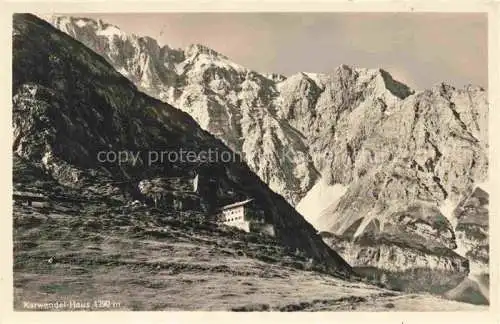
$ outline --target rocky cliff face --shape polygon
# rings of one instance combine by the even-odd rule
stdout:
[[[402,238],[399,236],[383,233],[376,234],[372,233],[367,233],[359,236],[352,240],[342,236],[337,236],[328,232],[322,232],[325,242],[332,246],[336,246],[340,254],[354,267],[365,267],[367,266],[393,272],[402,272],[418,268],[422,268],[433,270],[445,271],[451,273],[459,273],[466,277],[469,271],[469,264],[467,259],[439,244],[429,244],[429,241],[415,236],[411,239]]]
[[[369,138],[360,144],[359,149],[353,152],[354,159],[353,168],[345,170],[338,168],[343,176],[352,177],[345,192],[337,202],[321,211],[318,223],[333,232],[351,237],[380,232],[394,234],[399,238],[415,241],[422,239],[429,244],[438,244],[467,258],[473,268],[476,263],[471,255],[481,255],[483,261],[487,250],[487,211],[484,201],[471,203],[482,207],[477,207],[482,215],[480,224],[460,225],[456,212],[452,213],[454,206],[467,204],[462,201],[471,195],[476,185],[487,180],[488,159],[487,124],[487,107],[484,90],[470,87],[461,91],[445,85],[440,86],[411,96],[401,102],[397,111],[381,121]],[[478,234],[473,243],[465,243],[463,231]],[[427,262],[431,263],[436,254],[427,253]],[[467,209],[462,211],[474,219],[474,211]]]
[[[471,274],[474,276],[489,275],[489,252],[488,214],[489,194],[480,187],[476,187],[471,195],[462,200],[454,212],[454,216],[456,219],[455,231],[457,236],[457,251],[468,258],[471,264]]]
[[[464,298],[467,294],[462,292],[463,282],[469,280],[469,260],[441,244],[417,235],[408,235],[366,232],[354,238],[349,238],[345,236],[339,236],[329,232],[322,232],[321,234],[327,244],[336,248],[340,255],[344,257],[358,274],[380,282],[391,289],[409,292],[427,292],[440,295],[450,299],[472,302],[472,299]],[[480,304],[484,304],[483,297]]]
[[[351,225],[355,220],[370,214],[375,214],[377,218],[384,219],[392,214],[395,209],[405,208],[414,202],[431,204],[439,209],[446,200],[455,204],[470,193],[476,183],[486,181],[488,164],[486,131],[487,129],[487,108],[485,92],[477,88],[458,90],[443,84],[438,87],[409,97],[401,103],[397,111],[383,119],[368,139],[360,143],[358,149],[352,151],[354,163],[352,168],[345,170],[338,168],[342,177],[352,177],[349,188],[335,210],[327,210],[321,216],[324,225],[335,231],[341,232]],[[353,209],[353,205],[358,205],[358,210]]]
[[[175,105],[192,115],[199,124],[241,154],[249,166],[271,189],[285,197],[317,229],[331,232],[349,239],[365,235],[382,235],[385,241],[373,240],[373,249],[380,249],[382,260],[389,262],[396,253],[415,255],[425,253],[414,247],[421,242],[442,247],[434,250],[449,256],[436,259],[437,254],[427,251],[427,260],[413,259],[414,265],[431,264],[461,272],[466,264],[453,251],[470,255],[485,255],[485,240],[473,242],[462,239],[462,231],[487,234],[487,222],[472,225],[460,224],[453,211],[465,199],[470,196],[477,184],[487,182],[488,156],[488,112],[487,95],[483,88],[472,86],[458,89],[446,84],[440,84],[428,90],[416,92],[394,79],[385,70],[355,68],[342,65],[329,74],[299,73],[288,77],[272,74],[261,74],[242,67],[223,55],[201,45],[194,45],[182,50],[159,46],[152,39],[123,34],[117,27],[86,19],[57,16],[51,23],[99,53],[119,71],[148,94]],[[389,266],[403,269],[412,262],[396,258],[402,264]],[[344,257],[363,254],[357,248]],[[363,255],[366,264],[379,263]],[[394,239],[393,246],[387,246],[388,238]],[[403,250],[397,240],[407,242]],[[449,267],[450,262],[458,265]]]
[[[64,33],[32,15],[15,14],[13,24],[13,117],[14,135],[13,152],[20,159],[32,163],[65,186],[96,193],[105,197],[118,197],[119,201],[148,200],[143,191],[157,186],[147,186],[144,181],[154,184],[163,184],[178,190],[167,190],[170,201],[178,210],[191,211],[199,214],[204,212],[200,199],[213,208],[249,197],[253,198],[265,215],[267,222],[274,225],[277,239],[284,245],[303,252],[310,257],[328,266],[332,272],[350,273],[350,266],[323,242],[314,229],[280,196],[271,191],[244,163],[236,159],[225,162],[205,162],[176,159],[153,163],[145,158],[149,152],[168,151],[183,151],[195,152],[197,156],[206,151],[231,152],[227,146],[201,128],[188,114],[139,92],[133,84],[114,69],[101,57]],[[190,178],[195,174],[216,181],[215,190],[200,190],[189,197],[175,194],[176,191],[187,192],[174,182],[154,180],[158,178]],[[101,152],[130,152],[142,153],[139,159],[122,161],[102,160]],[[211,195],[201,193],[210,191]]]

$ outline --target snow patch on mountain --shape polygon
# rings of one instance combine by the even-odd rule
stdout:
[[[452,201],[451,199],[446,199],[439,205],[439,209],[442,214],[451,222],[453,226],[456,226],[457,221],[453,214],[454,211],[457,205],[457,203]]]
[[[313,225],[319,231],[326,229],[321,223],[319,218],[326,205],[327,206],[335,205],[346,191],[347,187],[341,184],[336,184],[332,185],[322,178],[312,187],[306,195],[296,206],[297,211],[303,215],[307,221]]]

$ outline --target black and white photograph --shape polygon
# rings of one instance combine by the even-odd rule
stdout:
[[[12,69],[12,195],[13,312],[189,311],[258,312],[489,312],[490,304],[490,238],[489,203],[492,186],[489,169],[488,14],[484,12],[100,12],[17,12],[11,15]]]

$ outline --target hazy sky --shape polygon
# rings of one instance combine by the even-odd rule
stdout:
[[[237,63],[260,72],[275,72],[289,75],[300,71],[309,72],[329,72],[341,64],[370,68],[385,68],[397,79],[416,89],[423,89],[444,81],[460,87],[470,82],[487,88],[487,15],[480,13],[266,13],[175,13],[125,14],[71,14],[92,18],[100,18],[104,21],[119,26],[122,30],[139,35],[155,37],[161,45],[167,44],[172,47],[184,47],[193,43],[201,43],[224,54]]]

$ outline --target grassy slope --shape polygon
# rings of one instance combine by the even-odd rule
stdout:
[[[14,273],[15,309],[22,310],[24,301],[46,302],[66,300],[107,300],[120,303],[120,310],[296,310],[423,310],[438,303],[441,309],[481,309],[428,296],[405,295],[357,282],[350,282],[317,272],[302,270],[308,264],[300,256],[286,255],[282,248],[269,242],[244,242],[245,234],[228,229],[213,233],[188,222],[165,221],[160,225],[154,216],[145,217],[139,213],[117,217],[113,211],[105,211],[110,217],[106,218],[89,215],[64,215],[50,212],[45,215],[35,208],[17,206],[14,213],[15,229]],[[134,226],[125,220],[122,224],[112,218],[133,220]],[[419,308],[415,308],[416,303],[422,300],[433,301],[420,304]],[[102,226],[106,231],[96,229]]]

